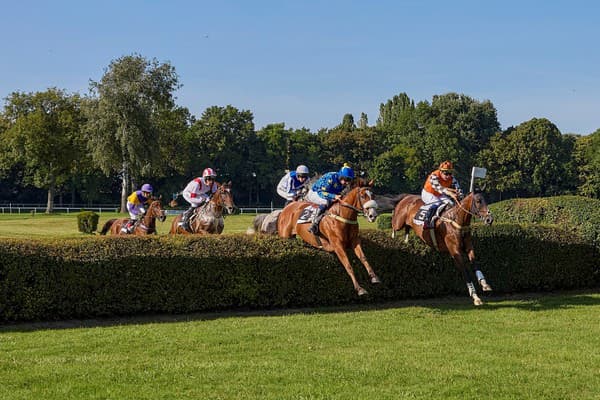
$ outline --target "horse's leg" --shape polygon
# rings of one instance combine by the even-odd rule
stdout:
[[[371,279],[371,283],[378,283],[382,282],[380,280],[368,262],[361,245],[359,241],[358,243],[356,243],[353,249],[356,255],[361,262],[364,266],[368,273]]]
[[[407,225],[405,225],[405,233],[404,242],[407,243],[408,243],[409,239],[409,235],[410,227]]]
[[[352,281],[354,287],[358,295],[361,296],[367,294],[366,290],[360,286],[355,276],[350,262],[343,245],[339,243],[331,243],[338,258],[346,270],[347,273],[350,277]]]
[[[471,236],[467,235],[464,240],[468,258],[471,264],[474,271],[476,277],[483,291],[486,292],[492,291],[492,287],[488,284],[484,275],[475,262],[475,255],[472,243]]]
[[[468,291],[469,296],[472,298],[474,305],[478,306],[484,304],[477,294],[476,290],[470,275],[465,265],[464,259],[461,253],[456,254],[451,254],[453,259],[456,267],[463,275]]]

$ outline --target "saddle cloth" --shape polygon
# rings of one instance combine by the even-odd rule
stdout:
[[[297,224],[300,224],[311,223],[313,219],[313,215],[317,212],[318,208],[318,206],[313,204],[309,205],[303,209],[297,221]]]
[[[435,202],[431,203],[425,204],[419,208],[413,219],[414,225],[423,225],[429,222],[437,209],[443,202]]]

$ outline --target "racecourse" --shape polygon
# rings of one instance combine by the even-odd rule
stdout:
[[[159,315],[124,318],[0,325],[0,399],[355,399],[600,399],[600,294],[591,292],[568,292],[556,294],[527,294],[487,298],[484,306],[475,309],[464,297],[407,301],[388,304],[302,310],[282,310],[258,312],[226,312],[177,316]],[[0,238],[68,238],[89,236],[77,232],[76,214],[48,215],[6,215],[0,215]],[[225,233],[244,232],[255,216],[249,214],[226,217]],[[158,225],[159,234],[167,235],[171,217]],[[98,228],[108,219],[119,215],[102,213]]]
[[[258,313],[224,313],[13,325],[0,327],[0,398],[7,399],[341,399],[598,399],[600,391],[600,294],[564,293],[560,295],[533,295],[491,300],[482,308],[475,308],[462,299],[423,300],[374,306],[358,306],[343,309],[293,310]]]

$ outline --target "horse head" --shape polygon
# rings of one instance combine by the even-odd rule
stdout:
[[[148,209],[147,215],[154,218],[157,218],[159,221],[164,222],[166,218],[166,212],[162,207],[161,199],[159,198],[153,198],[153,200],[150,205]]]
[[[348,192],[348,193],[343,199],[344,203],[351,205],[357,212],[362,212],[369,222],[374,222],[378,215],[377,210],[378,206],[376,201],[374,199],[374,195],[372,191],[373,181],[367,182],[361,179],[354,188]]]
[[[228,214],[233,214],[236,207],[233,198],[231,191],[231,181],[223,184],[219,186],[213,197],[216,204],[224,208]]]
[[[473,215],[479,218],[487,225],[491,225],[493,222],[493,216],[481,191],[476,190],[471,194],[472,196],[470,211]]]

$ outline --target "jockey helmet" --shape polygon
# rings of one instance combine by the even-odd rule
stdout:
[[[207,168],[203,170],[202,175],[203,178],[208,177],[210,177],[215,178],[217,175],[215,171],[211,168]]]
[[[339,173],[340,178],[349,179],[354,179],[355,175],[353,170],[346,162],[340,170]]]
[[[451,161],[445,160],[447,161],[444,161],[440,164],[438,169],[441,171],[453,171],[454,169],[453,164]]]
[[[296,176],[299,177],[308,177],[309,173],[309,168],[304,165],[299,165],[296,169]]]
[[[141,188],[141,191],[151,193],[153,192],[153,189],[151,185],[146,183],[147,184],[143,184]]]

